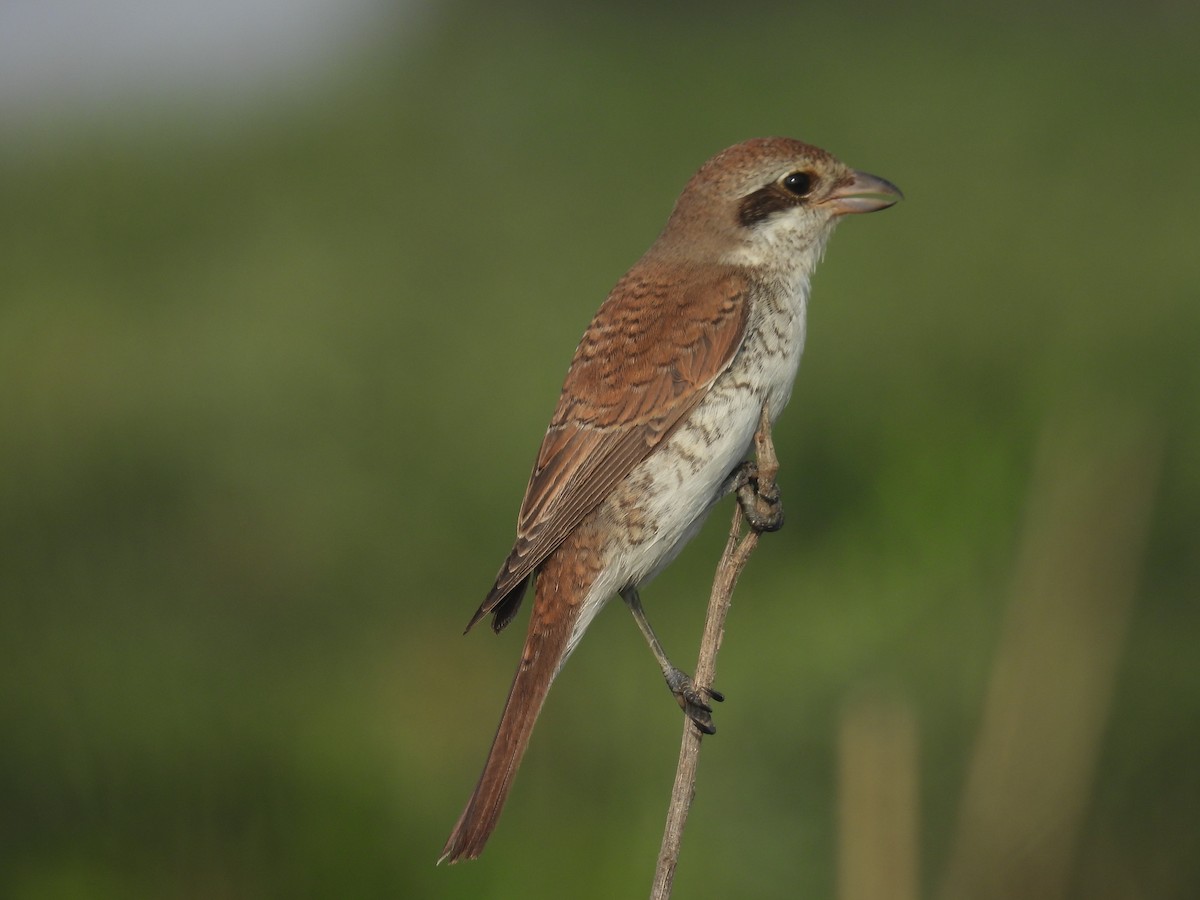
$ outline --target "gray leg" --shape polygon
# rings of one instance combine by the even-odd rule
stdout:
[[[630,587],[622,591],[621,595],[634,617],[661,669],[668,687],[685,713],[693,722],[699,730],[706,734],[714,734],[716,730],[711,717],[712,709],[705,700],[706,697],[720,703],[725,699],[721,692],[705,687],[698,687],[686,673],[672,665],[647,619],[637,589]]]

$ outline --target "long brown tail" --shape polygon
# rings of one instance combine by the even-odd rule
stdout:
[[[543,564],[536,581],[536,595],[525,645],[487,761],[473,793],[446,843],[438,862],[452,863],[479,856],[496,824],[551,684],[564,658],[574,623],[578,617],[582,602],[596,574],[595,554],[586,552],[579,544],[581,536],[577,533],[568,538]]]

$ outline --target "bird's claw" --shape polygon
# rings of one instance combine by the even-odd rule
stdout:
[[[708,703],[706,698],[716,702],[723,702],[725,698],[722,693],[709,687],[698,686],[690,676],[678,669],[673,668],[666,675],[667,684],[680,707],[701,732],[708,735],[715,734],[716,728],[712,721],[712,708]]]
[[[752,461],[744,461],[734,473],[732,485],[743,514],[753,530],[760,532],[773,532],[779,530],[785,522],[780,491],[777,484],[773,481],[766,485],[760,484],[757,465]]]

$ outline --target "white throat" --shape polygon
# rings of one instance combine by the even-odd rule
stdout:
[[[830,220],[825,227],[814,229],[811,222],[802,223],[793,216],[783,215],[754,227],[740,246],[728,253],[724,261],[730,264],[756,269],[766,280],[775,281],[783,286],[786,293],[796,295],[806,295],[810,278],[824,254],[826,246],[837,220]]]

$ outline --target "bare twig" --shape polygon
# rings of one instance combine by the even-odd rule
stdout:
[[[714,678],[716,657],[723,637],[725,620],[737,580],[758,542],[760,531],[753,528],[743,537],[741,533],[744,517],[740,503],[735,503],[730,535],[715,574],[698,661],[693,678],[698,687],[711,686]],[[695,780],[703,734],[685,717],[680,753],[650,900],[665,900],[670,897],[684,829],[695,791]],[[779,467],[770,434],[770,423],[767,408],[764,404],[755,438],[757,474],[756,495],[776,498],[775,478]]]

